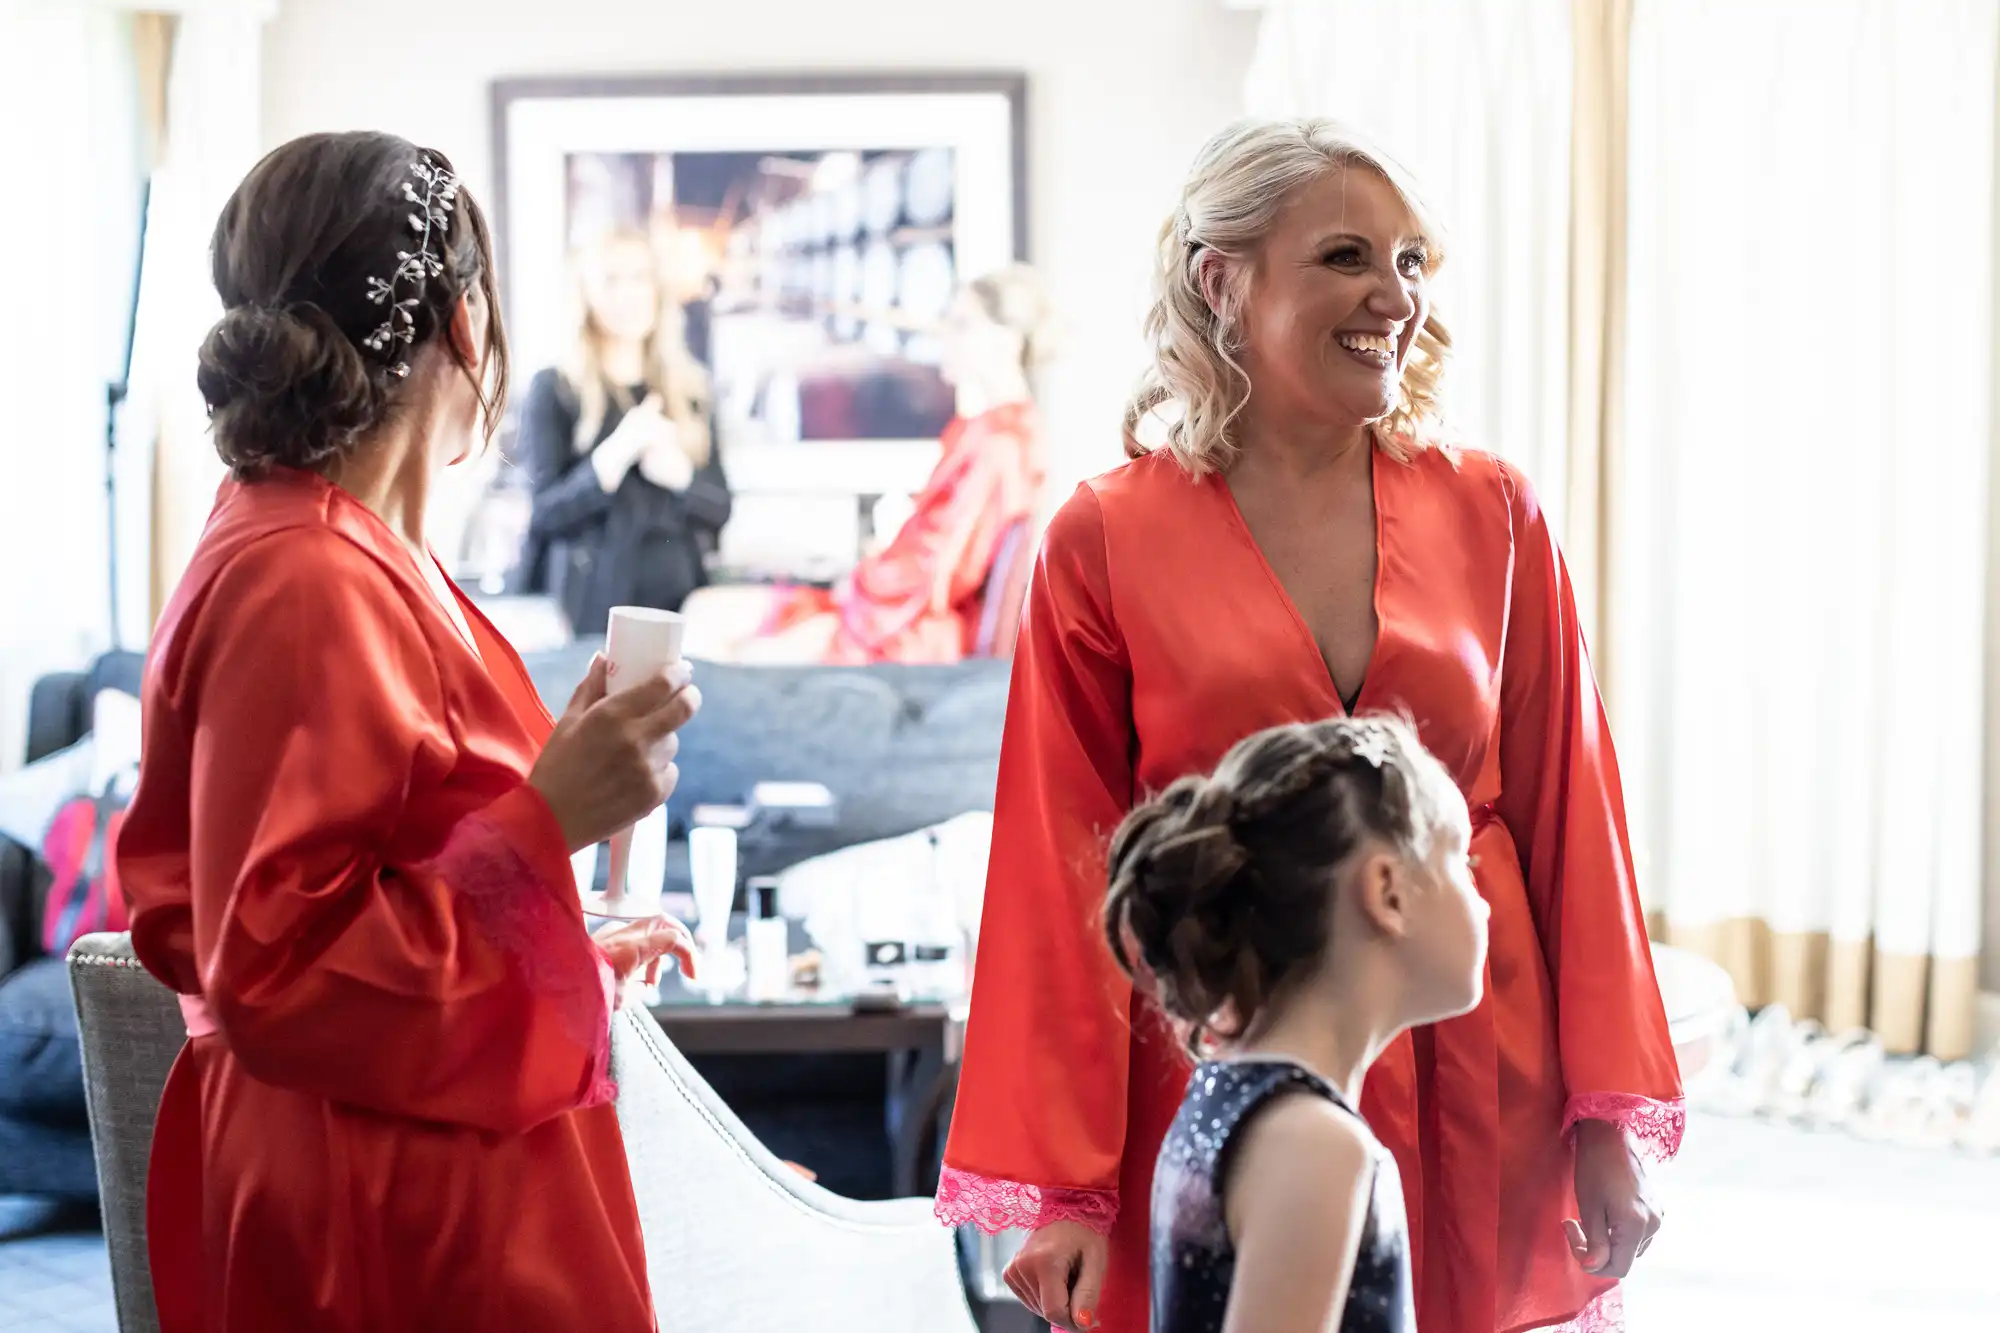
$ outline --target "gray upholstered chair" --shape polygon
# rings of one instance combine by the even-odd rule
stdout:
[[[162,1089],[173,1062],[185,1040],[185,1027],[171,992],[141,968],[125,934],[91,934],[76,941],[67,958],[76,1003],[88,1113],[99,1184],[102,1217],[121,1333],[159,1333],[145,1242],[145,1194],[152,1129]]]
[[[798,1177],[753,1139],[640,1008],[622,1012],[613,1024],[613,1070],[662,1333],[728,1328],[748,1333],[969,1333],[975,1328],[963,1294],[952,1235],[932,1221],[928,1201],[855,1202],[832,1194]],[[185,1037],[178,1009],[168,992],[139,967],[124,935],[89,935],[68,956],[79,1013],[88,1100],[121,1333],[157,1333],[144,1234],[144,1188],[153,1121],[164,1078]]]

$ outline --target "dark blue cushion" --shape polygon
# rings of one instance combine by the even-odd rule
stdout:
[[[44,957],[32,961],[0,981],[0,1114],[65,1127],[87,1127],[79,1037],[71,989],[64,960]]]

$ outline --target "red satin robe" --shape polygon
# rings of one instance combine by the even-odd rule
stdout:
[[[861,562],[834,592],[813,590],[796,597],[774,617],[772,629],[781,629],[813,614],[832,612],[840,621],[824,660],[837,665],[878,662],[941,663],[960,661],[972,650],[984,603],[983,594],[1002,540],[1009,527],[1031,516],[1043,478],[1039,421],[1031,403],[1012,403],[951,423],[941,438],[943,455],[915,502],[914,511],[887,545]]]
[[[1406,464],[1375,454],[1379,634],[1356,711],[1408,710],[1475,813],[1476,880],[1492,908],[1485,999],[1473,1014],[1399,1038],[1367,1077],[1363,1111],[1401,1166],[1411,1222],[1420,1326],[1428,1333],[1502,1333],[1569,1322],[1593,1330],[1617,1326],[1616,1289],[1579,1271],[1568,1253],[1561,1222],[1574,1212],[1569,1126],[1585,1117],[1621,1122],[1662,1155],[1676,1151],[1684,1119],[1679,1078],[1634,885],[1616,765],[1560,555],[1525,478],[1492,455],[1427,451]],[[1182,1096],[1189,1067],[1153,1010],[1142,1008],[1109,956],[1099,929],[1107,838],[1137,796],[1214,765],[1235,741],[1272,725],[1338,716],[1344,708],[1311,634],[1259,550],[1220,476],[1192,479],[1163,452],[1085,484],[1052,521],[1035,570],[1012,679],[971,1021],[938,1208],[941,1219],[996,1229],[1071,1218],[1110,1232],[1111,1265],[1097,1318],[1108,1333],[1146,1330],[1150,1184],[1157,1149]]]
[[[505,1328],[515,1333],[642,1332],[655,1328],[636,1207],[608,1080],[609,968],[585,931],[564,838],[546,804],[524,779],[552,725],[515,653],[465,598],[478,656],[428,589],[409,550],[359,501],[316,476],[286,472],[261,483],[224,485],[202,541],[156,632],[144,692],[144,759],[117,851],[136,951],[148,970],[181,994],[191,1034],[164,1091],[152,1152],[147,1214],[151,1265],[163,1333],[382,1333]]]

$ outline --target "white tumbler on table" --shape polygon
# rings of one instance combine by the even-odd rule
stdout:
[[[734,979],[726,965],[728,930],[738,876],[737,829],[725,826],[697,826],[689,831],[688,843],[690,880],[696,907],[696,937],[701,950],[701,977],[713,988],[728,990]]]
[[[607,694],[616,694],[661,674],[681,660],[686,620],[678,613],[650,608],[623,606],[610,610],[605,653],[607,661]],[[649,875],[636,893],[627,889],[633,832],[629,827],[612,835],[606,886],[602,895],[584,892],[584,911],[594,916],[622,919],[642,919],[659,913],[662,877]]]

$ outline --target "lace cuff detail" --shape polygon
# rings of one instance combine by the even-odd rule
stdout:
[[[1613,1287],[1594,1301],[1569,1322],[1543,1329],[1540,1333],[1626,1333],[1626,1322],[1621,1288]]]
[[[456,891],[469,920],[539,1003],[550,1007],[565,1036],[588,1056],[578,1106],[595,1106],[611,1102],[616,1087],[609,1074],[611,1000],[615,981],[609,964],[585,930],[578,907],[558,895],[575,893],[564,859],[562,882],[552,882],[554,860],[540,869],[518,842],[529,835],[510,826],[518,819],[550,818],[544,811],[515,810],[516,801],[540,798],[532,793],[514,793],[459,822],[429,868]]]
[[[1573,1136],[1576,1125],[1582,1120],[1600,1120],[1617,1125],[1635,1141],[1644,1157],[1657,1163],[1671,1160],[1679,1152],[1686,1124],[1685,1101],[1661,1101],[1634,1094],[1601,1092],[1572,1097],[1569,1101],[1563,1125],[1563,1136],[1567,1140]]]
[[[1008,1230],[1031,1230],[1060,1221],[1077,1222],[1100,1234],[1108,1234],[1118,1213],[1117,1191],[1042,1187],[969,1173],[947,1166],[942,1170],[934,1211],[940,1221],[953,1227],[971,1224],[989,1235]]]
[[[610,1051],[609,1025],[617,1008],[618,977],[610,960],[593,942],[592,949],[598,971],[606,1020],[602,1040],[593,1046],[585,1093],[580,1103],[581,1109],[611,1104],[616,1098],[617,1086],[609,1071]]]

